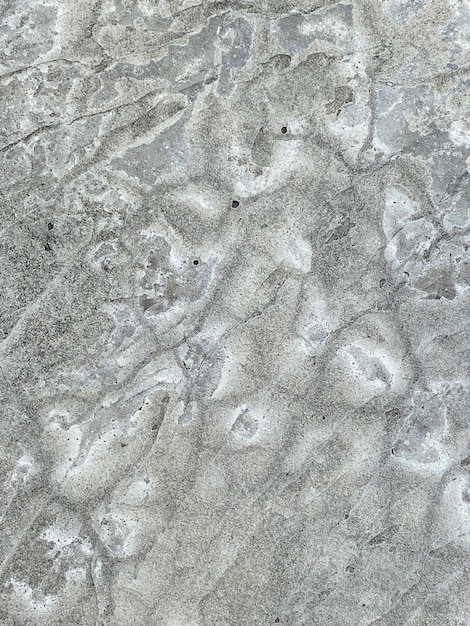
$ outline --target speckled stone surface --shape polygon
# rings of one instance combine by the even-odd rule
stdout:
[[[0,0],[0,42],[0,626],[369,626],[469,626],[470,610],[470,1],[464,0]]]

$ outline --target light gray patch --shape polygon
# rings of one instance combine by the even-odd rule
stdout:
[[[231,429],[232,433],[240,438],[249,440],[255,436],[258,430],[258,420],[249,413],[248,408],[247,410],[242,411],[235,421]]]
[[[59,9],[58,3],[41,0],[37,2],[22,1],[17,2],[6,2],[2,10],[2,26],[0,30],[0,63],[1,73],[15,70],[24,66],[34,64],[37,59],[51,50],[58,36],[57,27],[57,21]]]
[[[220,72],[218,84],[218,93],[225,96],[229,95],[234,88],[234,77],[238,69],[243,67],[249,59],[253,35],[253,28],[249,21],[239,18],[228,22],[220,29],[218,35],[224,47],[230,46],[228,50],[222,52],[222,56]]]
[[[446,425],[446,408],[442,399],[439,395],[429,392],[417,392],[412,399],[412,410],[406,418],[400,434],[393,447],[393,453],[407,461],[417,462],[425,464],[439,462],[440,457],[438,445]]]
[[[300,13],[294,12],[271,23],[271,29],[274,37],[288,54],[295,55],[299,54],[316,41],[324,42],[336,47],[344,55],[351,54],[356,46],[356,39],[353,18],[353,6],[349,4],[337,3],[332,6],[306,16]]]
[[[166,175],[180,173],[187,166],[189,158],[186,125],[188,119],[182,116],[176,123],[165,129],[151,142],[127,151],[125,156],[113,160],[112,167],[123,171],[130,176],[137,178],[143,185],[153,185],[160,178]]]
[[[398,24],[405,24],[416,16],[430,4],[430,0],[385,0],[384,5],[386,13],[390,18],[394,22]]]

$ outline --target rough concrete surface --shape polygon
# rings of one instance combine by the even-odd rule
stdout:
[[[0,479],[0,626],[314,626],[469,626],[470,610],[470,0],[0,0]]]

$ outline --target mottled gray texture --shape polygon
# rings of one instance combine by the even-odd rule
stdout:
[[[1,431],[0,626],[268,626],[469,626],[470,613],[470,0],[2,0],[0,4],[0,285],[0,387]]]

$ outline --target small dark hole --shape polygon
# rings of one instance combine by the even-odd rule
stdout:
[[[285,126],[284,125],[281,129],[281,133],[284,134],[286,134],[288,131],[287,127]]]
[[[51,245],[50,247],[49,243],[46,243],[44,247],[46,251],[51,251]]]
[[[232,200],[231,206],[233,207],[231,208],[238,208],[240,203],[236,200]]]
[[[276,622],[274,623],[279,623],[280,622],[280,618],[276,618],[274,621]]]
[[[199,260],[195,259],[194,261],[193,259],[193,265],[196,266],[199,264]]]
[[[52,222],[49,222],[47,226],[48,226],[48,230],[52,230],[54,226]]]
[[[326,416],[322,416],[322,420],[325,420],[326,418]]]

